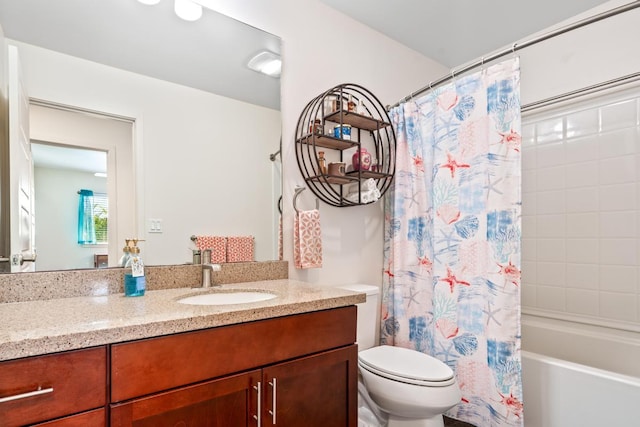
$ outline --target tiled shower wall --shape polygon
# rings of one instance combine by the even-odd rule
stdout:
[[[640,331],[640,92],[637,87],[611,95],[601,96],[541,113],[524,115],[522,155],[523,173],[522,185],[523,197],[522,312],[636,331]]]

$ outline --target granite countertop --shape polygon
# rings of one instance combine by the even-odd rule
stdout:
[[[156,290],[148,290],[144,296],[127,298],[122,293],[102,296],[88,296],[19,302],[0,303],[0,360],[6,360],[170,334],[333,308],[365,302],[365,295],[336,288],[283,279],[228,284],[206,289],[198,288],[183,288]],[[219,306],[197,306],[178,303],[177,299],[201,293],[230,291],[234,290],[251,290],[275,293],[279,297],[269,300],[253,303]]]

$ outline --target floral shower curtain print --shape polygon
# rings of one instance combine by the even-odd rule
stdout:
[[[462,401],[448,412],[449,416],[480,426],[521,426],[523,415],[520,350],[520,227],[521,205],[520,176],[520,135],[519,60],[515,58],[453,81],[420,98],[397,107],[390,113],[397,137],[397,164],[395,181],[386,200],[384,260],[385,264],[381,334],[382,343],[415,349],[440,359],[454,370],[462,393]]]

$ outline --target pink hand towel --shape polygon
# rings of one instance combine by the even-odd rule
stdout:
[[[227,241],[226,237],[218,236],[196,236],[196,245],[198,249],[203,250],[207,249],[211,249],[211,263],[222,263],[226,262],[227,246]]]
[[[299,269],[314,268],[318,268],[322,267],[322,243],[319,210],[311,210],[309,211],[301,211],[296,213],[294,219],[294,257],[295,267]]]
[[[254,261],[254,236],[235,236],[227,238],[227,262],[249,262]]]

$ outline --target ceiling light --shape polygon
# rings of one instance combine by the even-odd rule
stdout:
[[[107,173],[101,172],[98,172],[94,173],[95,178],[96,177],[100,177],[105,178],[107,177]]]
[[[258,72],[268,75],[272,77],[280,77],[281,73],[281,69],[282,63],[281,59],[279,55],[269,51],[262,51],[256,55],[248,62],[247,66],[251,69]]]
[[[198,20],[202,16],[203,10],[201,5],[196,3],[191,0],[175,0],[174,7],[175,12],[178,16],[184,20],[189,21],[194,21]]]
[[[161,1],[159,0],[137,0],[141,3],[147,5],[155,5],[159,3]]]

